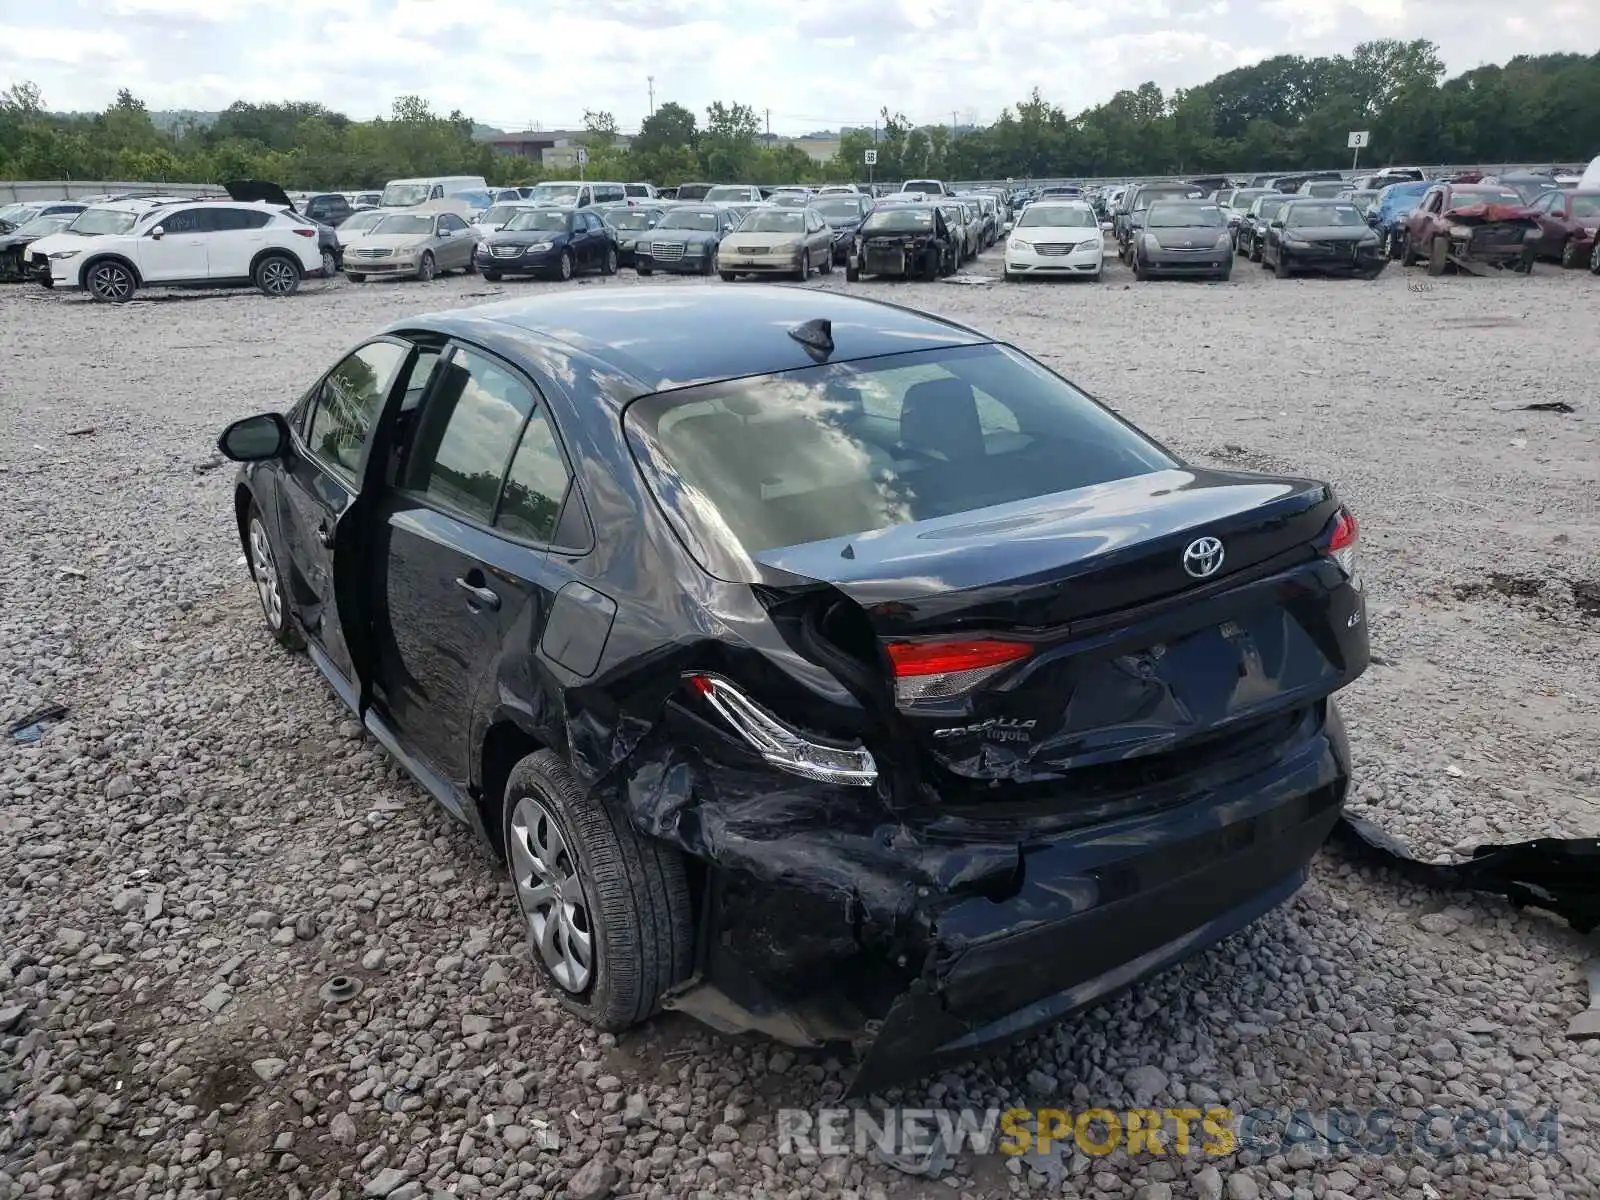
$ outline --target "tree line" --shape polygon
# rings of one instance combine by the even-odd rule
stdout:
[[[1342,165],[1349,131],[1370,131],[1366,163],[1582,162],[1600,150],[1600,54],[1523,56],[1447,78],[1436,45],[1420,39],[1365,41],[1347,55],[1311,58],[1284,54],[1222,74],[1203,86],[1166,92],[1150,81],[1071,117],[1035,90],[987,127],[953,134],[945,126],[919,126],[885,107],[875,128],[844,131],[834,160],[819,163],[795,146],[764,137],[753,105],[714,102],[701,118],[675,101],[660,105],[631,139],[621,139],[611,112],[585,113],[588,177],[674,184],[692,180],[773,184],[868,179],[865,151],[877,149],[876,178],[890,180],[919,176],[959,179],[1090,177],[1310,169]],[[386,117],[360,122],[315,103],[234,104],[206,124],[191,118],[162,129],[140,100],[124,89],[104,112],[86,115],[50,113],[36,85],[21,82],[0,94],[0,178],[218,182],[234,178],[267,178],[291,188],[373,188],[392,178],[428,174],[480,173],[498,186],[572,174],[499,154],[474,136],[474,122],[460,111],[439,116],[418,96],[399,97]]]

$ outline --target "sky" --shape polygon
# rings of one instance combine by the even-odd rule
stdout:
[[[1437,43],[1451,74],[1520,54],[1600,51],[1600,1],[1554,0],[1528,7],[1492,0],[788,0],[0,0],[0,88],[28,79],[40,86],[48,109],[100,110],[125,86],[153,109],[219,110],[234,101],[315,100],[360,120],[384,114],[397,93],[419,93],[441,114],[458,108],[483,123],[507,129],[580,127],[584,109],[611,111],[624,132],[635,130],[651,104],[674,99],[702,116],[711,100],[748,103],[781,135],[870,123],[885,104],[917,123],[987,123],[1034,87],[1072,114],[1150,79],[1169,92],[1282,52],[1313,56],[1347,52],[1363,39],[1425,37]]]

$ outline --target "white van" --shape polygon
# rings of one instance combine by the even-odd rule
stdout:
[[[1596,157],[1589,164],[1582,174],[1576,187],[1583,190],[1600,189],[1600,157]]]
[[[411,208],[453,194],[470,190],[486,190],[488,186],[484,177],[479,176],[452,176],[424,177],[392,180],[385,186],[378,205],[384,208]]]
[[[567,207],[585,208],[593,205],[625,202],[627,197],[626,185],[619,182],[599,181],[553,181],[534,185],[528,198],[537,204]]]

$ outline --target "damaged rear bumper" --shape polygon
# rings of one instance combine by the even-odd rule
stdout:
[[[727,1031],[756,1031],[800,1047],[851,1042],[861,1059],[852,1090],[857,1095],[922,1075],[1059,1019],[1196,953],[1246,926],[1293,895],[1340,815],[1350,766],[1346,737],[1331,700],[1307,708],[1297,727],[1266,756],[1213,762],[1180,791],[1125,817],[1063,831],[986,840],[945,828],[871,822],[859,791],[811,829],[785,827],[781,815],[801,811],[792,793],[734,815],[697,803],[686,846],[710,863],[700,972],[665,1003]]]

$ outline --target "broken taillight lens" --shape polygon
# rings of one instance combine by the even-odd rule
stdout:
[[[1333,531],[1326,553],[1337,562],[1347,576],[1354,579],[1356,571],[1356,550],[1360,532],[1358,520],[1347,508],[1341,507],[1336,516]]]
[[[706,674],[687,676],[688,683],[718,715],[771,765],[811,780],[848,786],[871,786],[878,777],[872,754],[862,746],[836,746],[823,743],[806,736],[773,715],[724,678]]]
[[[904,641],[887,643],[886,650],[894,673],[896,698],[901,703],[952,698],[964,693],[1008,666],[1026,659],[1034,652],[1029,643],[992,639],[971,640]]]

